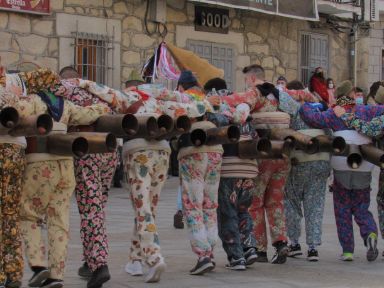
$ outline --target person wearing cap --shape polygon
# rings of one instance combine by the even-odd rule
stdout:
[[[332,187],[333,191],[334,209],[339,241],[342,247],[342,252],[341,259],[344,261],[353,261],[354,245],[353,229],[352,216],[353,216],[360,229],[360,233],[367,248],[367,261],[373,261],[378,257],[377,242],[377,225],[369,209],[370,201],[370,187],[373,165],[364,160],[358,168],[353,163],[351,166],[347,164],[346,157],[342,156],[332,156],[331,161],[331,167],[333,168],[334,180]],[[346,125],[344,121],[338,117],[333,109],[329,109],[323,112],[319,111],[308,104],[304,104],[300,110],[300,114],[305,123],[314,128],[329,128],[335,131],[333,136],[339,136],[344,138],[349,145],[359,145],[372,143],[371,138],[361,134]],[[354,112],[357,117],[362,119],[368,121],[384,113],[384,106],[372,106],[356,105],[355,98],[355,92],[351,81],[346,80],[339,84],[335,92],[336,100],[336,104],[344,109],[349,113]]]
[[[362,119],[357,117],[355,113],[349,113],[343,108],[338,106],[334,108],[336,115],[342,119],[348,127],[355,129],[358,132],[370,137],[376,137],[381,138],[384,134],[384,115],[376,117],[369,121],[366,121]],[[379,187],[376,199],[377,203],[378,214],[379,224],[379,229],[382,237],[384,240],[384,170],[381,168],[379,179]],[[377,103],[384,103],[384,87],[380,85],[379,86],[374,96]],[[384,257],[384,251],[383,254]]]
[[[276,88],[280,89],[280,88],[284,89],[282,88],[286,88],[287,84],[287,79],[283,76],[279,76],[276,82]]]

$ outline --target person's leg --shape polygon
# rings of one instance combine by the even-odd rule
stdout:
[[[55,188],[52,185],[52,169],[57,167],[52,167],[52,163],[48,161],[44,162],[37,162],[27,164],[24,176],[24,182],[22,188],[20,213],[21,217],[21,231],[25,246],[25,253],[30,267],[47,267],[47,263],[45,255],[45,246],[41,234],[41,226],[45,219],[46,210],[49,202],[49,193]]]
[[[270,227],[271,239],[273,245],[279,242],[287,242],[287,236],[286,223],[284,211],[284,190],[286,181],[289,171],[289,165],[287,160],[280,159],[282,160],[270,160],[273,161],[271,168],[273,174],[270,179],[267,186],[265,196],[265,203],[266,213],[268,218],[268,222]]]
[[[368,237],[371,233],[375,233],[377,235],[378,230],[376,223],[372,214],[369,210],[370,202],[370,193],[371,189],[369,187],[365,189],[354,190],[353,193],[352,213],[355,221],[358,225],[360,229],[360,234],[364,241],[366,241]]]
[[[169,163],[169,153],[165,151],[154,151],[151,158],[152,162],[150,193],[149,198],[153,223],[155,229],[152,241],[159,247],[153,251],[149,248],[150,249],[145,249],[146,253],[146,261],[150,266],[154,266],[159,260],[163,258],[160,249],[160,245],[156,223],[156,219],[157,213],[158,202],[160,198],[161,191],[164,185],[167,178],[167,174]]]
[[[240,236],[241,245],[244,252],[244,256],[246,260],[246,264],[249,265],[253,264],[256,260],[256,241],[255,237],[253,233],[253,223],[252,218],[249,212],[249,208],[252,204],[253,196],[256,190],[256,183],[255,179],[243,179],[242,181],[238,181],[236,185],[240,189],[237,198],[238,227]]]
[[[189,231],[192,250],[199,258],[206,257],[210,257],[211,253],[211,246],[208,240],[207,231],[204,224],[203,215],[204,189],[205,186],[204,179],[205,174],[208,163],[208,158],[206,153],[200,153],[198,154],[189,155],[180,159],[179,160],[179,171],[182,181],[183,197],[183,212],[185,216],[186,223]]]
[[[306,242],[309,248],[309,250],[314,249],[321,244],[322,232],[322,226],[324,209],[327,178],[329,177],[330,165],[328,161],[317,161],[311,163],[307,170],[307,177],[306,184],[304,188],[304,201],[303,201],[306,232]]]
[[[104,265],[106,261],[103,260],[107,254],[108,249],[103,236],[104,233],[102,201],[103,201],[102,188],[101,158],[101,154],[94,154],[92,155],[88,155],[80,159],[76,159],[75,163],[76,179],[76,188],[75,190],[81,222],[80,227],[80,234],[83,246],[83,250],[84,260],[92,272],[96,270],[100,265]]]
[[[241,244],[241,240],[239,230],[239,224],[238,213],[237,209],[238,193],[240,189],[237,184],[243,180],[235,178],[221,178],[220,181],[218,199],[219,206],[217,210],[218,217],[218,221],[219,235],[222,242],[223,248],[227,255],[228,260],[236,259],[237,260],[243,258],[243,250]]]
[[[293,250],[293,247],[297,248],[299,244],[299,240],[301,233],[301,222],[303,215],[301,206],[302,206],[303,195],[304,191],[303,187],[307,177],[306,168],[307,168],[305,164],[297,164],[299,165],[293,166],[287,179],[285,190],[285,194],[284,209],[286,218],[287,232],[288,237],[291,243],[290,249]],[[301,251],[290,251],[290,256],[294,256],[301,255]]]
[[[203,209],[203,219],[204,223],[207,233],[207,239],[210,245],[210,257],[213,258],[213,253],[218,237],[217,211],[218,203],[218,191],[220,179],[220,175],[222,159],[222,153],[212,153],[208,152],[210,153],[206,153],[207,157],[207,165],[205,177],[204,181],[205,185],[204,192],[204,198],[202,207]]]
[[[259,162],[259,174],[256,179],[256,189],[255,194],[253,198],[252,204],[249,209],[250,214],[252,218],[254,226],[253,227],[253,233],[256,240],[257,246],[257,250],[260,252],[267,252],[267,244],[268,246],[266,226],[264,200],[265,202],[265,191],[269,181],[271,175],[269,167],[269,160],[263,160]]]
[[[130,185],[131,193],[135,212],[136,232],[140,243],[141,255],[149,265],[153,265],[155,260],[160,257],[160,249],[155,222],[152,212],[152,204],[150,192],[152,188],[152,177],[154,169],[158,166],[156,157],[159,157],[155,151],[147,150],[149,151],[141,151],[133,153],[130,159],[128,174],[129,178],[128,184]],[[162,177],[166,178],[166,173]],[[161,181],[160,177],[157,181]],[[132,258],[134,255],[130,254]]]
[[[67,249],[69,238],[69,217],[71,201],[71,197],[74,191],[76,184],[74,173],[74,169],[73,160],[61,160],[57,161],[52,161],[51,170],[53,174],[57,175],[58,179],[56,187],[49,192],[49,204],[47,210],[47,212],[48,246],[49,244],[48,259],[50,271],[50,278],[55,279],[62,280],[64,279],[65,265],[67,254]]]
[[[379,183],[379,187],[376,200],[377,200],[378,217],[379,221],[380,232],[383,239],[384,239],[384,169],[381,169],[380,172]]]
[[[0,179],[1,201],[0,199],[1,222],[0,226],[2,231],[2,236],[0,240],[1,251],[0,258],[1,256],[0,264],[2,264],[0,271],[3,271],[7,281],[14,283],[21,283],[23,275],[24,262],[22,252],[22,241],[20,231],[20,205],[23,174],[25,167],[25,153],[21,146],[12,144],[0,144]]]
[[[350,195],[351,191],[347,189],[340,184],[335,177],[333,187],[332,185],[333,191],[334,210],[337,229],[339,241],[344,253],[354,253],[354,245],[353,226],[352,219],[351,202]]]

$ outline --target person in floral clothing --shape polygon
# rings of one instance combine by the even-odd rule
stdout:
[[[27,143],[32,144],[27,151],[27,164],[21,197],[21,229],[25,244],[28,263],[34,273],[28,284],[33,287],[63,287],[63,281],[67,250],[69,226],[69,216],[70,200],[76,184],[74,174],[73,158],[45,153],[38,153],[32,148],[35,137],[27,137]],[[17,102],[15,107],[22,116],[35,115],[43,113],[49,113],[55,121],[53,129],[56,133],[66,133],[68,125],[88,125],[110,111],[107,106],[100,104],[84,107],[77,106],[61,97],[56,96],[48,90],[43,90],[35,94],[31,94],[27,100]],[[43,221],[47,221],[48,233],[48,269],[46,264],[45,245],[41,233]]]
[[[0,286],[4,286],[7,288],[14,288],[21,287],[21,282],[23,275],[24,262],[22,252],[22,241],[20,231],[20,203],[23,174],[26,166],[25,154],[26,142],[25,137],[14,137],[6,135],[0,135],[0,181],[1,185],[0,194],[0,270]],[[16,96],[5,89],[0,84],[0,108],[4,108],[5,104],[7,98],[16,98]]]
[[[317,248],[321,244],[322,232],[322,224],[325,200],[327,178],[330,176],[330,157],[329,153],[318,153],[310,155],[302,151],[296,150],[290,155],[293,163],[285,188],[285,210],[288,236],[290,240],[289,250],[289,256],[293,257],[302,255],[301,247],[299,243],[299,238],[301,234],[301,219],[305,218],[306,242],[308,248],[307,261],[318,261],[319,259]],[[291,128],[309,136],[314,137],[318,135],[325,135],[325,131],[321,129],[313,129],[302,120],[299,113],[301,103],[295,100],[287,93],[281,92],[279,96],[279,109],[291,115]],[[293,81],[286,86],[291,89],[293,88],[300,92],[304,88],[301,82]],[[317,101],[313,97],[312,102]]]
[[[334,109],[336,115],[341,118],[348,127],[352,128],[361,133],[370,137],[380,137],[384,135],[384,115],[373,118],[369,121],[366,121],[360,118],[358,118],[356,114],[352,113],[347,113],[345,109],[337,105]],[[379,223],[379,227],[383,240],[384,238],[384,172],[382,168],[381,170],[379,180],[379,187],[376,199],[377,203],[378,215]],[[383,90],[384,93],[384,87]],[[384,257],[384,251],[383,254]]]
[[[253,198],[253,203],[249,210],[254,222],[254,234],[256,238],[258,258],[258,262],[268,262],[267,253],[267,246],[268,244],[266,226],[265,213],[267,215],[271,233],[272,243],[276,250],[271,262],[275,264],[280,264],[285,263],[288,253],[286,224],[284,212],[284,188],[290,167],[288,159],[264,159],[258,162],[259,173],[256,182],[256,192]],[[279,99],[279,91],[271,84],[265,81],[265,70],[259,65],[252,65],[242,69],[245,76],[246,83],[249,88],[246,92],[238,93],[223,97],[210,97],[209,100],[212,105],[217,106],[222,102],[226,103],[230,106],[235,107],[244,102],[250,106],[251,113],[264,112],[274,113],[278,111]]]
[[[333,190],[334,210],[339,241],[343,251],[341,258],[344,261],[353,261],[354,245],[353,228],[352,215],[360,229],[360,233],[367,248],[367,261],[373,261],[378,257],[377,242],[377,225],[369,209],[370,201],[370,186],[371,182],[373,165],[364,160],[362,164],[357,168],[353,168],[348,165],[345,157],[339,156],[332,156],[331,160],[331,164],[334,174]],[[342,119],[338,118],[333,109],[329,109],[323,112],[319,111],[310,104],[306,103],[300,109],[300,117],[311,127],[320,129],[325,128],[329,128],[333,130],[335,136],[340,136],[344,138],[348,144],[360,145],[371,143],[371,138],[361,134],[347,126]],[[351,81],[343,81],[337,88],[335,92],[336,100],[336,104],[342,107],[348,112],[354,111],[355,115],[360,118],[367,121],[384,113],[384,106],[374,106],[356,105],[355,100],[355,93]]]
[[[143,275],[143,262],[149,266],[149,270],[145,277],[145,282],[149,283],[160,281],[160,278],[166,267],[161,251],[157,228],[155,221],[160,193],[167,178],[169,158],[171,151],[169,144],[166,140],[147,140],[143,138],[129,140],[123,144],[123,160],[124,164],[125,180],[135,214],[135,222],[129,257],[129,261],[125,268],[126,272],[134,276]],[[151,115],[156,117],[159,115],[153,114]]]
[[[107,264],[108,254],[108,240],[106,231],[105,214],[105,210],[108,198],[108,193],[117,164],[117,156],[115,151],[114,153],[90,154],[74,160],[76,183],[75,193],[81,221],[80,228],[80,234],[83,246],[83,258],[84,264],[79,270],[79,276],[90,278],[88,283],[89,287],[99,286],[106,282],[110,277]],[[99,98],[78,86],[76,80],[79,76],[75,70],[70,67],[62,68],[60,75],[63,80],[61,80],[61,88],[57,90],[56,96],[62,96],[77,105],[84,107],[99,103],[107,104]]]

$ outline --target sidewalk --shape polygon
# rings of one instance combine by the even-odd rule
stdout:
[[[168,268],[159,284],[144,284],[142,277],[131,277],[123,270],[127,260],[130,237],[133,225],[133,215],[131,205],[126,192],[122,189],[111,189],[107,212],[108,222],[108,231],[110,239],[110,254],[109,267],[113,279],[102,287],[109,288],[131,287],[138,288],[145,287],[178,288],[209,287],[213,288],[242,287],[279,288],[306,287],[338,287],[342,288],[365,287],[384,287],[384,259],[381,255],[384,245],[384,241],[380,239],[379,243],[380,255],[377,261],[369,264],[365,258],[365,249],[357,227],[355,225],[355,261],[348,263],[338,260],[341,250],[338,242],[333,211],[332,194],[327,193],[327,197],[324,224],[323,243],[319,250],[320,261],[316,263],[306,262],[305,255],[298,259],[289,259],[285,265],[273,265],[269,263],[256,264],[246,271],[242,272],[229,271],[224,268],[226,257],[220,242],[216,251],[217,267],[215,271],[204,276],[191,276],[187,273],[195,264],[196,259],[190,248],[186,230],[174,230],[173,225],[173,216],[175,212],[178,178],[172,178],[168,180],[160,199],[158,220],[157,219],[162,249]],[[77,276],[77,269],[82,265],[81,260],[82,252],[79,233],[79,217],[75,200],[73,199],[71,215],[71,237],[65,282],[65,287],[77,288],[86,286],[86,281]],[[373,190],[371,210],[376,218],[376,191]],[[25,282],[31,276],[31,272],[26,268]],[[269,250],[268,257],[272,256],[273,251]],[[306,248],[302,237],[302,248]]]

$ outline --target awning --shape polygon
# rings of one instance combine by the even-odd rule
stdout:
[[[297,0],[293,1],[285,0],[224,0],[220,1],[210,0],[190,0],[191,2],[195,2],[204,3],[235,8],[248,10],[275,15],[305,20],[315,21],[319,20],[316,0]]]

